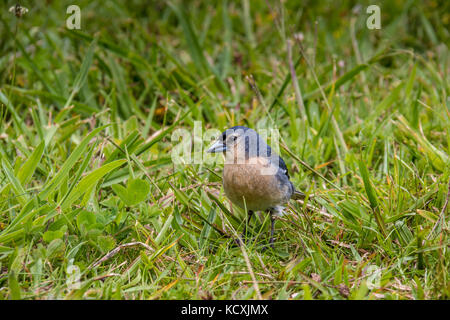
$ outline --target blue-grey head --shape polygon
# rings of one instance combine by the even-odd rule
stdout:
[[[255,130],[242,126],[235,126],[224,131],[221,135],[207,151],[210,153],[216,153],[223,152],[227,157],[231,156],[234,158],[243,158],[247,159],[253,157],[270,157],[271,153],[271,149]]]

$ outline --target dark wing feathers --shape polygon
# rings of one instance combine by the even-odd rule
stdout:
[[[288,169],[283,159],[279,156],[278,157],[278,165],[280,169],[284,170],[284,172],[289,179],[290,177],[288,173]]]

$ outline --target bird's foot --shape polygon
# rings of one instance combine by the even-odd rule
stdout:
[[[241,246],[243,244],[248,243],[251,238],[248,238],[246,233],[245,232],[243,233],[239,236],[237,237],[239,238],[235,238],[234,241],[235,242],[237,246]]]
[[[234,239],[234,243],[239,247],[244,244],[243,238],[241,236],[239,237],[238,237]]]
[[[269,249],[270,248],[274,250],[275,249],[274,246],[274,238],[271,238],[269,242],[269,245],[267,245],[263,246],[262,250],[265,251]]]

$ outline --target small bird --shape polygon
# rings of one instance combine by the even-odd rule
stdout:
[[[304,199],[304,193],[297,191],[289,179],[288,169],[282,158],[274,152],[258,134],[255,130],[242,126],[235,126],[223,132],[219,138],[206,152],[211,153],[224,152],[225,160],[222,180],[226,196],[236,205],[248,211],[247,226],[255,211],[264,211],[269,213],[271,218],[270,245],[273,249],[274,243],[274,230],[275,216],[283,214],[284,205],[291,199]]]

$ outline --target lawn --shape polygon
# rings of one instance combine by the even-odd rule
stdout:
[[[19,1],[29,11],[16,15],[8,10],[17,2],[3,0],[0,10],[0,299],[450,299],[449,218],[450,176],[450,1],[441,1],[188,1],[79,1],[80,29],[72,29],[77,13],[66,9],[76,1]],[[216,133],[239,124],[267,133],[267,140],[285,160],[293,184],[307,195],[304,200],[291,201],[284,215],[275,221],[275,248],[268,247],[270,218],[262,213],[248,225],[244,246],[236,246],[236,238],[246,225],[245,212],[227,201],[221,182],[223,157],[204,153]],[[367,8],[375,3],[380,10],[380,29],[369,28]]]

